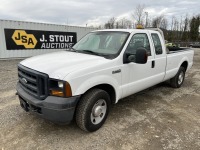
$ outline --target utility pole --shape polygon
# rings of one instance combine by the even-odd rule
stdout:
[[[146,18],[146,22],[145,27],[149,26],[148,25],[148,12],[145,12]]]

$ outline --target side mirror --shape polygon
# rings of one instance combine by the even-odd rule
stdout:
[[[135,57],[135,63],[140,64],[145,64],[147,62],[148,56],[146,49],[142,48],[138,48],[140,49],[137,49]]]
[[[131,62],[135,62],[135,55],[131,55],[131,54],[125,52],[123,56],[123,63],[126,64],[130,63]]]

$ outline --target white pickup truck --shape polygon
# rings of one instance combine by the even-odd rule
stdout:
[[[98,130],[104,123],[111,107],[121,99],[128,96],[157,84],[169,80],[173,88],[178,88],[183,84],[186,72],[192,67],[194,50],[181,48],[170,51],[165,47],[164,38],[159,30],[143,29],[112,29],[110,30],[100,30],[91,32],[84,37],[69,50],[51,53],[33,57],[20,62],[18,66],[18,71],[19,81],[17,84],[17,93],[19,97],[20,104],[25,111],[33,112],[46,119],[59,123],[67,123],[74,119],[79,127],[84,130],[90,132]]]

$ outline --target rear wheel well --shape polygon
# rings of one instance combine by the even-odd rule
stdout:
[[[116,96],[115,89],[113,88],[114,87],[108,84],[99,84],[101,85],[97,85],[93,87],[86,91],[86,92],[94,88],[96,88],[101,89],[105,91],[109,94],[111,102],[111,104],[115,104],[116,100]]]
[[[186,72],[188,66],[188,62],[186,61],[184,61],[181,65],[182,68],[183,66]]]

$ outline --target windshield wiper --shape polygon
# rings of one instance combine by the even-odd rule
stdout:
[[[92,54],[100,56],[102,56],[104,55],[90,50],[81,50],[81,51]]]
[[[77,52],[76,49],[72,48],[69,48],[65,50],[69,51],[76,52]]]

